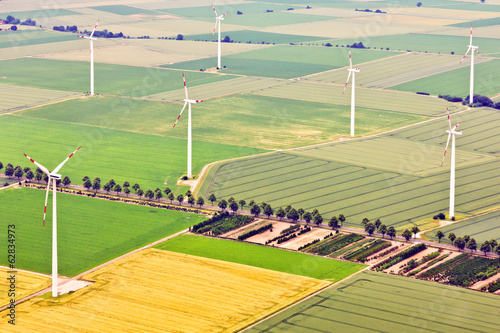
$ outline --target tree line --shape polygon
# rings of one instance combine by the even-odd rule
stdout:
[[[450,232],[447,237],[450,241],[453,246],[457,247],[460,251],[466,248],[472,252],[477,250],[477,245],[476,240],[468,235],[464,235],[463,237],[458,237],[452,232]],[[489,252],[493,252],[500,256],[500,246],[495,239],[490,239],[492,240],[487,240],[482,243],[479,249],[482,253],[483,251],[485,255]],[[445,237],[445,233],[439,229],[435,235],[441,242],[441,238]]]

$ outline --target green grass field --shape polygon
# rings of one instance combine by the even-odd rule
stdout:
[[[410,50],[414,52],[427,52],[449,54],[453,52],[458,56],[464,55],[467,50],[467,45],[469,45],[469,34],[465,34],[463,37],[455,36],[436,35],[424,34],[406,34],[402,35],[392,35],[366,38],[361,40],[366,47],[377,48],[390,48],[390,50],[399,50],[403,51]],[[479,51],[483,54],[496,53],[500,52],[500,45],[496,39],[490,38],[474,38],[474,45],[479,45]],[[335,41],[335,44],[351,44],[360,40],[358,39],[346,39]],[[460,56],[457,60],[460,61]]]
[[[402,277],[366,271],[318,294],[274,316],[251,328],[247,332],[330,332],[332,328],[344,332],[458,332],[495,332],[500,324],[500,318],[495,314],[500,303],[500,299],[496,296],[465,289]]]
[[[121,185],[124,181],[137,182],[144,189],[168,186],[174,188],[178,178],[186,172],[186,140],[110,129],[111,125],[104,122],[98,127],[73,124],[56,121],[5,115],[0,117],[0,125],[3,129],[0,135],[0,141],[9,143],[0,146],[0,160],[5,164],[9,164],[34,167],[22,154],[26,153],[51,170],[79,145],[83,147],[62,170],[64,176],[69,176],[75,184],[80,184],[83,176],[100,177],[104,183],[112,178]],[[224,159],[260,153],[262,150],[232,145],[193,141],[193,174],[197,174],[205,164]],[[114,114],[117,119],[127,119],[126,104],[116,106],[121,111]]]
[[[34,58],[20,58],[22,59],[5,60],[1,62],[3,76],[0,80],[1,84],[17,85],[38,88],[79,92],[88,92],[90,88],[89,82],[90,64],[86,62],[60,61]],[[139,97],[182,88],[182,75],[180,71],[152,68],[95,63],[95,92],[101,94],[110,94],[126,96]],[[228,79],[232,77],[208,73],[193,72],[185,74],[189,87]],[[32,75],[41,69],[45,69],[45,75]]]
[[[288,79],[325,71],[350,65],[349,64],[348,49],[334,48],[319,46],[293,46],[279,45],[222,57],[222,65],[228,67],[223,71],[228,73],[280,78]],[[163,67],[182,69],[198,70],[201,68],[210,68],[217,64],[215,60],[209,58],[179,63],[172,65],[166,65]],[[353,50],[353,56],[355,55],[358,63],[370,61],[392,56],[398,53],[386,51]]]
[[[282,34],[249,30],[241,30],[237,31],[221,32],[221,37],[229,36],[231,40],[235,42],[248,43],[246,42],[257,43],[263,43],[261,42],[270,43],[282,44],[295,43],[304,43],[313,41],[317,42],[327,39],[320,37]],[[192,35],[184,36],[184,39],[191,40],[202,40],[211,41],[209,40],[217,41],[217,34],[212,39],[212,34],[208,33],[206,34]]]
[[[325,279],[334,281],[338,281],[364,268],[364,265],[322,258],[314,256],[246,243],[191,235],[181,235],[166,241],[154,247],[164,250],[183,253],[198,256],[237,263],[257,267],[319,279]]]
[[[105,5],[101,6],[89,7],[89,8],[114,14],[123,15],[132,15],[136,14],[153,15],[161,15],[161,12],[154,11],[148,10],[141,8],[124,5]]]
[[[140,247],[182,230],[205,219],[205,216],[168,210],[121,203],[73,195],[57,193],[58,212],[58,241],[59,273],[64,276],[73,276]],[[52,206],[50,200],[47,210],[47,218],[45,228],[42,225],[45,191],[26,188],[4,190],[0,191],[1,207],[0,219],[2,226],[1,236],[7,240],[7,225],[14,224],[16,233],[16,268],[51,274]],[[7,256],[0,260],[1,265],[7,266]],[[22,209],[15,209],[21,205]]]
[[[26,20],[24,19],[30,18],[34,20],[51,17],[63,16],[74,15],[80,15],[80,13],[62,8],[58,8],[58,6],[54,6],[45,10],[20,11],[10,12],[5,12],[0,14],[0,18],[5,18],[10,15],[21,20]]]
[[[218,14],[221,15],[226,12],[227,13],[222,24],[225,24],[227,19],[232,16],[237,17],[240,19],[247,15],[249,16],[264,13],[268,10],[279,11],[283,11],[291,7],[283,4],[265,3],[266,4],[253,2],[253,3],[224,4],[226,3],[216,4],[216,9]],[[183,17],[190,18],[213,17],[214,13],[210,4],[200,7],[186,7],[162,9],[160,11],[181,16]],[[237,14],[238,11],[242,11],[242,15]],[[300,6],[303,8],[306,6]]]
[[[467,28],[471,26],[471,24],[474,28],[483,27],[487,27],[491,26],[500,25],[500,17],[496,17],[496,18],[485,19],[472,21],[468,22],[459,23],[450,25],[450,26],[455,27]]]
[[[348,132],[350,124],[350,109],[346,106],[342,106],[253,95],[236,95],[212,100],[193,106],[193,140],[266,149],[280,149],[296,147],[330,141]],[[180,104],[173,104],[105,97],[107,98],[78,99],[23,111],[19,113],[24,116],[56,121],[97,126],[164,136],[181,139],[187,139],[187,113],[184,114],[175,129],[172,126],[182,108]],[[357,127],[358,135],[371,134],[407,125],[426,118],[408,114],[358,108]],[[204,98],[203,94],[198,96],[190,95],[194,98]]]
[[[465,97],[469,95],[470,67],[466,67],[416,80],[411,82],[391,87],[391,89],[404,91],[415,92],[419,91],[429,93],[433,95],[449,95]],[[475,78],[474,93],[487,96],[492,96],[500,93],[500,84],[496,78],[500,73],[500,60],[493,60],[475,65]],[[470,64],[470,59],[468,63]]]
[[[420,223],[438,213],[447,211],[449,200],[449,158],[443,168],[439,168],[446,141],[447,118],[441,119],[410,127],[376,137],[296,149],[222,163],[213,166],[196,191],[202,195],[213,193],[220,199],[232,196],[237,200],[242,199],[269,202],[273,208],[289,205],[311,211],[315,207],[326,218],[343,213],[347,219],[345,225],[359,228],[364,217],[371,219],[381,218],[384,223],[403,230],[414,223]],[[499,135],[492,129],[500,115],[494,109],[476,109],[452,117],[453,123],[461,122],[460,128],[465,134],[457,140],[456,214],[466,215],[480,212],[498,205],[500,197],[499,158],[500,146]]]
[[[12,48],[16,48],[24,46],[35,45],[47,44],[74,40],[77,38],[76,35],[69,33],[64,33],[48,31],[32,30],[28,30],[24,31],[10,31],[0,32],[0,49]]]
[[[451,243],[447,237],[450,232],[452,232],[458,237],[463,237],[464,235],[468,235],[475,239],[479,245],[488,240],[495,239],[500,243],[500,229],[498,226],[498,221],[500,218],[500,211],[495,212],[484,215],[466,220],[457,222],[451,225],[439,228],[446,236],[440,240],[442,243]],[[438,238],[435,235],[438,229],[427,232],[425,236],[437,242]]]

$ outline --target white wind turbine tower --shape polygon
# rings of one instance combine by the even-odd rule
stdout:
[[[97,39],[98,38],[93,37],[94,34],[96,29],[99,22],[99,20],[98,20],[90,36],[83,36],[79,35],[78,37],[82,38],[89,39],[90,43],[90,53],[91,57],[90,64],[91,67],[90,72],[90,90],[92,97],[94,94],[94,58],[93,45],[93,41]]]
[[[470,37],[470,41],[467,52],[466,53],[460,62],[460,65],[466,57],[470,50],[471,52],[471,63],[470,84],[470,96],[469,94],[470,100],[470,104],[474,103],[473,102],[474,84],[474,56],[475,52],[478,52],[478,46],[473,46],[472,43],[472,25],[471,23]]]
[[[342,94],[344,94],[346,88],[349,82],[352,73],[352,83],[351,104],[351,124],[350,137],[354,137],[355,112],[355,73],[359,73],[361,69],[357,68],[352,69],[352,66],[351,49],[349,47],[349,54],[350,68],[348,69],[349,73],[346,83],[343,90]]]
[[[213,9],[215,13],[216,22],[214,28],[212,36],[213,39],[213,37],[218,24],[218,69],[222,68],[221,63],[221,20],[223,20],[225,15],[227,14],[227,12],[219,16],[218,15],[215,8],[213,4],[212,5]]]
[[[57,219],[56,190],[56,185],[57,179],[61,179],[61,175],[57,173],[63,166],[81,147],[80,146],[51,172],[46,168],[42,165],[38,163],[31,158],[27,154],[23,154],[47,175],[48,177],[46,196],[45,202],[44,213],[43,225],[45,225],[45,218],[47,206],[48,197],[50,186],[50,181],[53,180],[53,205],[52,238],[52,297],[58,297],[57,285],[58,287],[58,267],[57,244]]]
[[[462,135],[462,132],[457,132],[456,130],[460,123],[459,123],[454,127],[452,129],[451,122],[449,112],[447,107],[449,128],[446,132],[448,133],[448,137],[446,146],[443,157],[441,166],[443,166],[450,139],[451,136],[452,138],[451,164],[450,179],[450,199],[449,216],[450,220],[454,216],[455,194],[455,135]]]
[[[174,129],[179,120],[186,106],[189,105],[188,110],[188,126],[187,159],[187,177],[190,179],[192,176],[192,135],[191,112],[191,104],[199,103],[204,101],[202,100],[190,100],[188,97],[188,93],[184,73],[182,73],[184,84],[185,94],[186,98],[184,99],[185,103],[176,121],[173,126]]]

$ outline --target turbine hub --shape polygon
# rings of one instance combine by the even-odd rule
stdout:
[[[61,179],[61,175],[59,174],[50,173],[49,176],[52,178],[57,179]]]

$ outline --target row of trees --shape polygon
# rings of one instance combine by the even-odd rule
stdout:
[[[34,180],[38,182],[43,181],[48,183],[48,177],[41,169],[37,167],[34,174],[30,167],[23,168],[19,165],[15,167],[10,163],[5,166],[4,174],[9,178],[14,177],[19,179],[24,177],[30,181]],[[63,184],[65,186],[71,185],[71,179],[66,175],[62,180],[60,179],[57,180],[57,185]],[[0,163],[0,170],[4,167],[1,161]]]
[[[383,238],[384,238],[386,234],[391,238],[396,236],[396,229],[392,226],[387,227],[386,225],[382,223],[380,219],[378,219],[373,223],[367,218],[366,217],[362,220],[362,224],[364,225],[365,232],[367,232],[370,236],[376,231],[381,234],[382,234]]]
[[[468,235],[464,235],[463,237],[458,237],[452,232],[448,233],[448,238],[452,244],[460,250],[468,249],[472,252],[477,250],[477,245],[476,240]],[[482,243],[479,249],[483,253],[493,252],[500,256],[500,246],[495,239],[490,239],[492,240],[487,240]],[[436,231],[436,236],[441,242],[441,238],[445,237],[445,234],[440,230]]]

